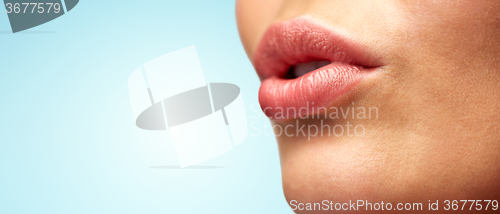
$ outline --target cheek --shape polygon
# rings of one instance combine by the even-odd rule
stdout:
[[[427,44],[435,50],[439,46],[444,51],[448,51],[453,50],[452,53],[457,53],[457,48],[464,49],[462,52],[471,51],[479,51],[483,50],[485,45],[492,44],[484,39],[499,41],[500,23],[500,1],[486,1],[482,0],[474,1],[458,0],[456,1],[434,1],[428,2],[412,1],[403,7],[407,22],[403,28],[407,35],[416,40],[422,40],[420,44]]]
[[[405,88],[400,89],[410,93],[420,91],[419,98],[424,95],[436,94],[445,95],[455,100],[461,99],[460,93],[470,95],[469,99],[479,96],[472,94],[471,90],[466,91],[462,84],[468,81],[477,85],[474,89],[482,89],[489,85],[496,85],[492,82],[487,83],[491,76],[498,76],[497,69],[500,63],[497,59],[500,54],[500,15],[500,1],[426,1],[425,3],[418,1],[405,2],[399,9],[403,15],[401,22],[394,34],[393,41],[398,41],[398,45],[387,44],[386,48],[394,58],[393,64],[405,69],[394,69],[391,75],[398,80],[398,87],[407,84]],[[451,105],[452,103],[441,102],[441,105]],[[449,106],[450,109],[460,109],[455,106]],[[408,86],[413,86],[410,91]]]
[[[238,27],[239,32],[242,43],[246,51],[248,56],[252,59],[253,51],[258,44],[260,38],[267,28],[272,22],[274,18],[279,11],[284,1],[285,0],[237,0],[236,5],[236,15]]]

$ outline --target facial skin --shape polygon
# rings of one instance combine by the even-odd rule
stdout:
[[[241,40],[249,57],[252,62],[262,36],[271,24],[302,16],[307,16],[322,24],[349,34],[356,41],[368,47],[369,52],[379,57],[383,65],[379,71],[358,84],[335,105],[339,108],[356,107],[377,107],[379,119],[330,119],[322,121],[334,125],[361,125],[366,129],[363,136],[320,136],[311,138],[281,135],[277,137],[281,161],[284,193],[287,201],[295,200],[304,203],[320,202],[326,200],[344,203],[350,200],[367,200],[374,203],[381,201],[395,203],[422,202],[426,211],[428,202],[440,200],[440,209],[432,213],[443,211],[443,200],[500,200],[500,1],[476,0],[430,0],[424,1],[394,0],[238,0],[236,6],[237,19]],[[272,121],[275,125],[283,127],[298,122],[294,120]],[[297,121],[303,125],[318,124],[319,120],[310,119]],[[350,211],[354,213],[363,213],[363,211]]]

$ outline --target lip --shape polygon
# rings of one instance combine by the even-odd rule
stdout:
[[[272,24],[267,30],[261,40],[254,55],[254,66],[262,82],[259,92],[259,100],[262,109],[267,116],[276,120],[300,117],[318,113],[335,103],[343,95],[347,93],[358,83],[381,65],[378,59],[368,54],[363,46],[357,44],[350,38],[319,24],[307,17],[299,17],[286,21]],[[294,79],[286,79],[285,76],[290,67],[297,64],[315,61],[326,60],[332,63]]]

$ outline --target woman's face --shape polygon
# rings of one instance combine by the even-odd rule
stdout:
[[[428,201],[500,199],[500,1],[484,0],[429,0],[425,1],[387,0],[237,0],[236,12],[240,36],[247,53],[262,81],[259,97],[262,109],[272,119],[279,146],[282,170],[284,192],[288,201],[295,200],[300,203],[320,202],[326,200],[343,203],[352,200],[365,200],[373,202],[422,202],[427,209]]]

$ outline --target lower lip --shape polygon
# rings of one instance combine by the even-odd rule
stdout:
[[[332,105],[343,95],[350,91],[350,89],[368,75],[373,70],[351,65],[339,63],[332,63],[308,73],[296,79],[283,79],[276,77],[267,78],[262,82],[259,93],[259,101],[265,114],[272,119],[276,120],[303,117],[324,111],[327,107]]]

